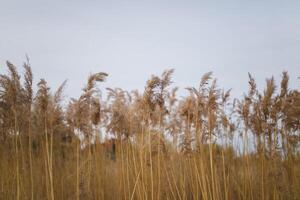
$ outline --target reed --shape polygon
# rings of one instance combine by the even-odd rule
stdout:
[[[173,87],[172,77],[175,70],[166,70],[160,75],[152,75],[147,82],[143,91],[126,91],[120,88],[106,88],[104,96],[97,83],[104,82],[108,74],[102,72],[90,74],[79,98],[70,100],[67,105],[62,105],[66,80],[54,93],[43,78],[38,82],[36,93],[33,89],[34,81],[28,57],[23,66],[24,74],[19,75],[18,68],[7,61],[7,72],[0,75],[0,199],[146,199],[217,199],[300,199],[300,156],[299,152],[300,136],[300,93],[298,89],[289,88],[289,74],[283,71],[279,86],[273,77],[267,79],[264,89],[260,91],[253,76],[249,74],[249,88],[242,98],[235,99],[230,96],[231,90],[220,88],[212,72],[204,73],[196,87],[186,87],[187,96],[177,96],[178,87]]]

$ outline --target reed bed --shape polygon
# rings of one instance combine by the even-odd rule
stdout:
[[[106,199],[123,199],[127,200],[138,199],[175,199],[184,200],[189,199],[218,200],[253,199],[300,199],[300,157],[299,153],[300,133],[300,90],[289,88],[289,77],[287,72],[283,72],[279,86],[272,77],[267,79],[264,91],[258,91],[254,78],[249,74],[249,89],[241,99],[230,98],[230,90],[220,89],[212,72],[205,73],[195,87],[187,87],[187,96],[179,98],[177,94],[178,88],[172,86],[173,69],[164,71],[160,76],[152,75],[146,83],[144,91],[126,91],[119,88],[102,88],[100,84],[108,78],[108,74],[101,72],[90,75],[80,97],[69,101],[68,106],[62,106],[63,94],[66,81],[56,90],[52,91],[48,86],[46,80],[42,79],[37,83],[37,91],[33,91],[33,75],[28,58],[21,74],[12,63],[7,62],[7,73],[0,75],[0,199]]]

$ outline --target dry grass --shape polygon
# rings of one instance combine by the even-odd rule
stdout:
[[[187,87],[187,97],[178,98],[176,94],[178,87],[171,88],[173,70],[167,70],[159,76],[152,76],[147,82],[143,93],[136,91],[128,92],[118,88],[107,88],[107,99],[103,100],[97,83],[104,82],[108,74],[104,73],[91,74],[78,99],[72,99],[66,107],[60,106],[66,81],[53,93],[43,79],[39,81],[37,93],[33,91],[33,77],[28,58],[21,77],[13,63],[7,62],[8,72],[0,77],[0,199],[123,199],[127,200],[138,199],[214,199],[218,200],[245,199],[300,199],[300,157],[299,152],[300,134],[300,92],[296,89],[290,89],[288,85],[289,79],[287,72],[283,72],[280,87],[276,86],[274,78],[267,79],[265,90],[259,92],[254,79],[249,73],[249,90],[242,99],[230,99],[230,90],[219,89],[211,71],[203,75],[197,87]],[[108,140],[107,133],[116,140]]]

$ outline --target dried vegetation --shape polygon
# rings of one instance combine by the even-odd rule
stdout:
[[[62,106],[63,92],[66,82],[61,85],[56,91],[52,92],[43,78],[37,83],[37,91],[33,91],[33,76],[28,58],[23,67],[24,71],[21,76],[12,63],[7,62],[7,73],[0,75],[0,199],[163,199],[218,199],[222,200],[241,199],[300,199],[300,157],[299,152],[300,134],[300,92],[296,89],[290,89],[288,85],[289,77],[287,72],[283,72],[280,85],[276,85],[274,78],[267,79],[264,91],[258,91],[254,78],[249,74],[249,89],[242,99],[230,99],[230,90],[219,89],[211,71],[204,74],[197,86],[186,88],[188,96],[178,98],[177,94],[178,88],[172,86],[173,69],[164,71],[160,76],[152,76],[147,82],[143,92],[135,91],[130,92],[117,88],[106,88],[106,99],[102,98],[98,83],[104,82],[108,75],[102,72],[90,75],[79,99],[70,99],[68,106]]]

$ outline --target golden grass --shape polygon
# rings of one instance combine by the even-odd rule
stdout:
[[[230,100],[230,90],[222,90],[217,87],[217,81],[212,76],[211,72],[204,74],[197,87],[187,87],[188,95],[179,99],[176,94],[177,88],[171,88],[173,70],[167,70],[160,76],[152,76],[147,82],[143,93],[135,91],[130,93],[119,88],[107,88],[107,99],[102,100],[97,83],[105,81],[108,74],[104,73],[92,74],[78,99],[72,99],[66,108],[61,106],[62,95],[66,82],[52,93],[45,80],[39,80],[37,94],[32,89],[33,77],[28,59],[24,66],[24,77],[19,75],[15,66],[7,61],[8,73],[0,75],[0,199],[123,199],[127,200],[138,199],[181,199],[227,200],[238,199],[300,199],[300,157],[299,153],[300,95],[299,91],[288,87],[288,74],[283,72],[280,87],[276,86],[274,78],[266,79],[266,89],[262,92],[258,91],[253,77],[249,73],[249,91],[243,98]],[[111,134],[116,140],[108,140],[103,131]]]

